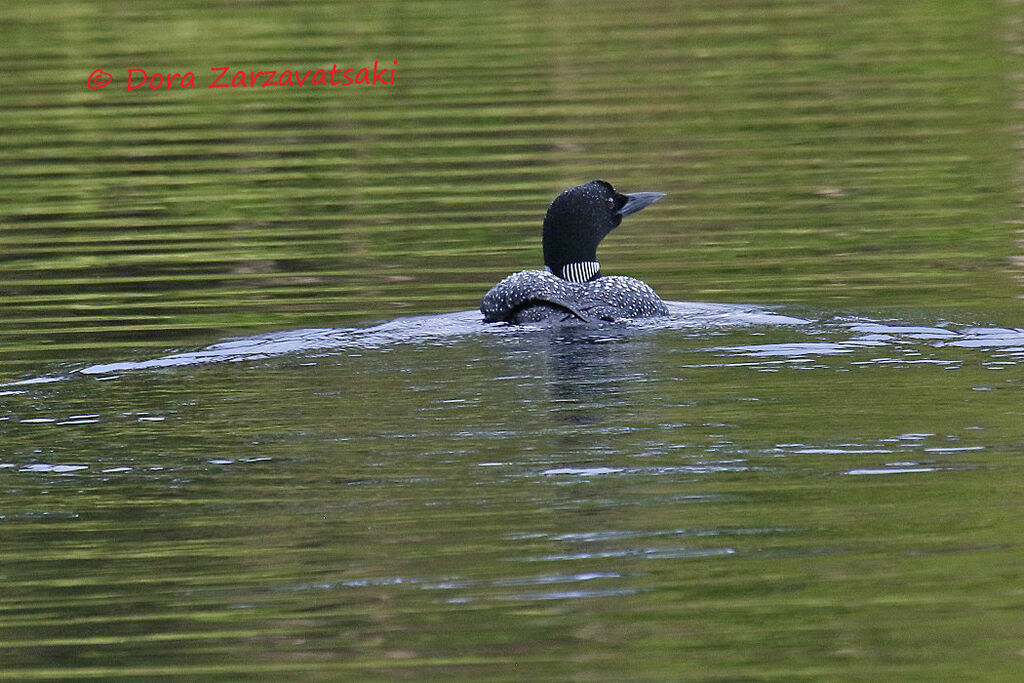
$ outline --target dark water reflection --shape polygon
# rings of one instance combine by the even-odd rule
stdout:
[[[673,306],[689,313],[665,324],[518,331],[481,326],[468,314],[400,320],[367,334],[319,331],[358,343],[340,348],[132,368],[6,388],[3,547],[18,549],[5,560],[4,632],[12,670],[168,674],[186,658],[188,673],[383,675],[559,675],[632,676],[637,666],[666,676],[718,667],[737,672],[782,657],[769,671],[792,671],[816,660],[835,673],[855,665],[885,676],[905,666],[937,673],[930,661],[956,642],[991,648],[1015,619],[1010,612],[960,608],[990,600],[989,567],[1013,560],[1014,507],[1018,489],[1019,418],[1005,407],[1020,402],[1021,332],[839,320],[800,320],[765,310],[708,307],[702,324],[695,306]],[[265,338],[232,341],[233,348],[259,349]],[[897,668],[876,658],[882,649],[906,663]]]
[[[1021,21],[1016,3],[747,2],[613,3],[540,2],[267,4],[226,9],[197,3],[5,3],[0,36],[0,580],[0,678],[565,679],[1019,679],[1022,660],[1020,605],[1021,375],[1017,110]],[[561,188],[596,178],[669,195],[602,245],[604,271],[639,275],[674,304],[672,318],[592,329],[525,330],[483,325],[473,308],[489,286],[511,271],[538,265],[540,216]],[[306,68],[400,60],[394,87],[343,90],[91,91],[84,84],[91,70],[245,68]]]

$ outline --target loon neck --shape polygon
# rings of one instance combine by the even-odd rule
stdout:
[[[557,276],[570,282],[577,283],[583,283],[600,277],[600,263],[596,261],[580,261],[553,267],[549,265],[546,266],[547,270]]]

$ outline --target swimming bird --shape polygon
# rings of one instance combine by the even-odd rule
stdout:
[[[602,239],[620,224],[623,217],[637,212],[664,196],[661,192],[620,193],[607,181],[594,181],[564,190],[550,205],[544,220],[542,235],[545,270],[526,270],[509,275],[492,288],[482,299],[480,308],[486,322],[531,323],[572,321],[595,322],[668,315],[667,307],[649,285],[637,279],[624,276],[603,276],[595,253]]]

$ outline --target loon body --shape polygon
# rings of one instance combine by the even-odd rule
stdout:
[[[664,196],[658,192],[618,193],[608,182],[597,180],[566,190],[554,200],[548,209],[543,226],[543,248],[546,269],[521,271],[504,278],[483,297],[480,308],[486,322],[531,323],[577,320],[585,322],[606,321],[667,315],[667,307],[649,285],[634,278],[622,276],[602,276],[596,256],[597,246],[604,237],[620,224],[623,217],[638,211]]]

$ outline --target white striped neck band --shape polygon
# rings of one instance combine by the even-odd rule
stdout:
[[[561,267],[561,273],[556,272],[548,265],[547,270],[570,282],[579,283],[584,283],[596,277],[600,272],[600,264],[596,261],[586,261],[566,264]]]

